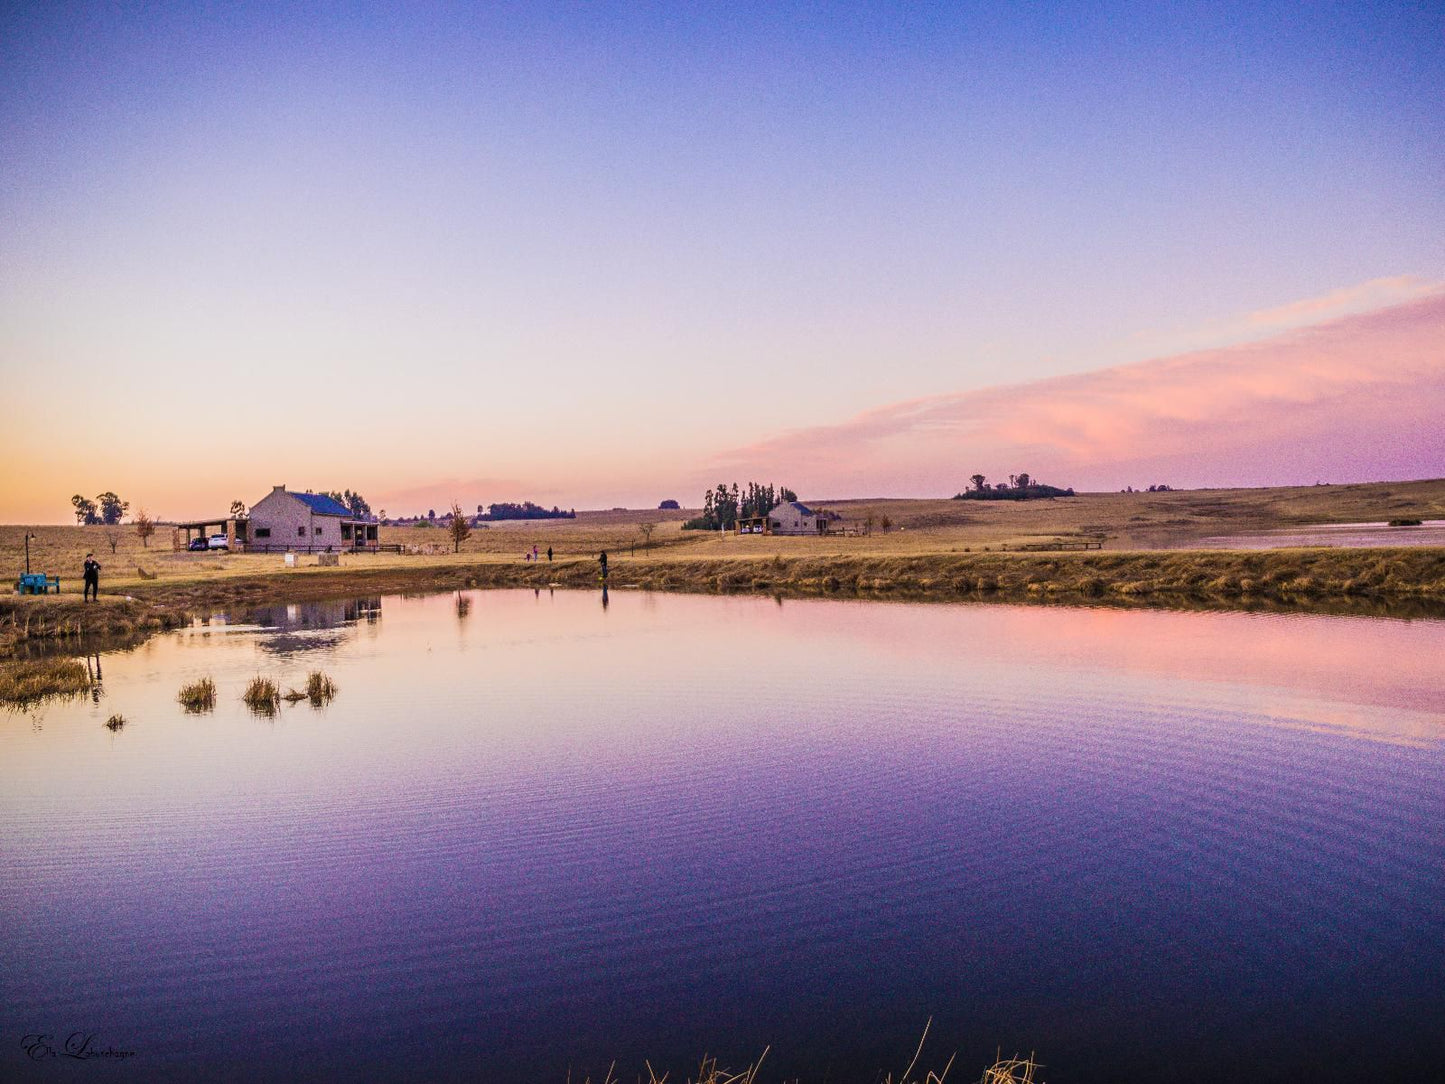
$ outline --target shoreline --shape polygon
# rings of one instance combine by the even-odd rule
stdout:
[[[962,601],[1445,618],[1445,547],[1404,547],[1384,549],[1202,550],[743,557],[617,556],[610,566],[609,589],[913,601]],[[428,593],[456,590],[555,587],[597,590],[602,586],[595,560],[574,558],[537,564],[463,558],[406,566],[279,569],[271,572],[160,582],[122,582],[126,596],[108,595],[88,605],[74,595],[4,598],[0,603],[0,658],[14,657],[28,647],[79,640],[144,638],[213,611],[347,596]]]

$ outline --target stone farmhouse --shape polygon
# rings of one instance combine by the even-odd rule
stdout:
[[[375,518],[355,517],[347,507],[328,495],[287,491],[283,485],[279,485],[250,509],[245,549],[249,552],[334,552],[358,550],[375,550],[378,546],[378,526]]]
[[[778,504],[765,516],[738,520],[736,530],[740,533],[794,535],[826,534],[841,527],[841,517],[829,512],[812,510],[800,502],[792,501]]]

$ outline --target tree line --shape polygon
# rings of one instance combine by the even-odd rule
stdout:
[[[1072,487],[1064,489],[1044,484],[1025,473],[1015,475],[1010,475],[1007,482],[1001,481],[990,484],[984,474],[975,474],[970,477],[970,488],[955,495],[954,500],[1023,500],[1049,498],[1075,495]]]
[[[576,518],[576,510],[561,510],[555,505],[550,511],[530,501],[520,503],[500,502],[488,504],[486,514],[482,513],[482,506],[478,505],[477,521],[560,519]]]
[[[684,530],[731,530],[739,520],[764,516],[779,504],[797,500],[797,494],[788,487],[749,482],[745,491],[735,481],[731,486],[721,483],[705,494],[702,515],[687,521],[682,525]]]

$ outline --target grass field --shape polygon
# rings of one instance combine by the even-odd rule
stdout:
[[[755,591],[1158,605],[1286,606],[1314,610],[1445,612],[1445,548],[1238,551],[1189,548],[1202,537],[1320,524],[1386,521],[1395,518],[1445,519],[1445,480],[1266,489],[1084,495],[1026,503],[931,500],[818,501],[857,527],[873,516],[873,533],[822,537],[746,536],[681,530],[681,523],[695,513],[640,510],[580,513],[575,520],[506,522],[475,530],[456,554],[443,528],[388,527],[381,539],[430,552],[343,555],[340,569],[321,569],[303,555],[300,568],[284,568],[282,555],[175,552],[165,527],[144,547],[132,527],[0,526],[0,561],[9,577],[24,571],[24,536],[31,533],[31,568],[61,577],[62,595],[32,600],[0,595],[0,654],[12,653],[19,643],[80,635],[135,636],[174,624],[189,614],[278,600],[479,586],[598,586],[598,551],[610,552],[613,586],[702,591]],[[82,606],[80,568],[88,551],[102,564],[102,603]],[[1018,546],[1094,540],[1104,548],[1086,552],[1017,553]],[[532,546],[554,548],[555,563],[522,561]],[[646,545],[642,523],[656,525]]]

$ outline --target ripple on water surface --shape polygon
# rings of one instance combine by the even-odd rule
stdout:
[[[13,1032],[86,1029],[137,1057],[114,1069],[135,1079],[422,1074],[551,1079],[649,1060],[681,1070],[705,1050],[741,1064],[771,1042],[775,1073],[862,1079],[902,1067],[924,1019],[970,1074],[999,1048],[1039,1051],[1053,1080],[1212,1079],[1250,1064],[1262,1079],[1355,1079],[1362,1070],[1420,1071],[1445,1057],[1437,1027],[1445,984],[1445,812],[1439,623],[675,597],[524,592],[381,600],[270,612],[223,635],[174,634],[106,659],[103,698],[0,719],[3,1013]],[[302,703],[260,720],[239,704],[240,688],[258,672],[294,686],[321,665],[341,689],[324,712]],[[206,673],[221,689],[215,712],[188,717],[173,700],[178,685]],[[99,725],[115,709],[131,722],[118,734]]]

